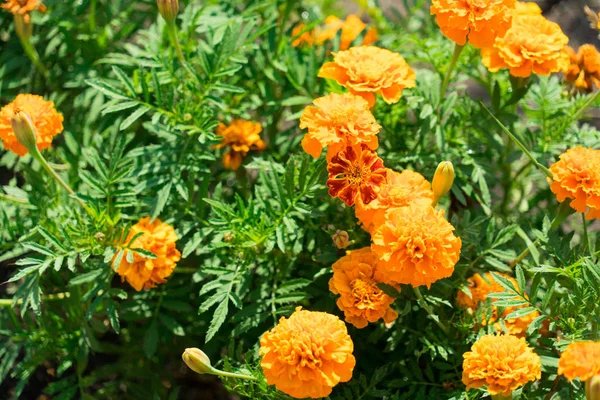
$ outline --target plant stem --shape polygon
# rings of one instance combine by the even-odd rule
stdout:
[[[42,296],[42,300],[45,301],[49,301],[60,300],[65,299],[70,297],[70,293],[66,292],[65,293],[51,294],[44,296]],[[14,300],[10,299],[0,299],[0,307],[12,306]],[[23,300],[24,299],[18,299],[16,303],[16,305],[18,305],[22,304]]]
[[[215,375],[226,377],[242,379],[251,380],[257,380],[257,378],[253,376],[243,374],[239,374],[215,369],[214,372]]]
[[[440,321],[438,316],[434,316],[433,311],[431,308],[426,302],[423,296],[418,287],[413,287],[413,290],[418,300],[418,302],[433,320],[440,328],[443,331],[446,336],[449,332],[448,328]]]
[[[27,56],[37,69],[40,74],[45,78],[49,78],[49,72],[40,59],[39,55],[37,51],[30,41],[30,37],[18,35],[22,46]]]
[[[583,230],[582,244],[588,247],[588,249],[593,256],[592,249],[592,248],[588,234],[587,226],[587,222],[585,217],[585,213],[581,213],[582,218]]]
[[[172,44],[174,47],[178,58],[182,63],[185,62],[185,59],[179,42],[178,35],[177,27],[174,21],[170,22],[167,22],[167,27],[168,31]]]
[[[442,104],[445,93],[450,82],[451,76],[454,69],[459,58],[459,57],[463,50],[465,46],[461,45],[455,44],[453,55],[441,85],[440,89],[438,106]]]
[[[198,271],[198,269],[189,267],[176,267],[173,271],[174,273],[187,274],[192,274]]]
[[[12,202],[25,205],[30,205],[28,201],[27,200],[14,197],[6,195],[2,193],[0,193],[0,200],[3,200]]]
[[[88,22],[89,26],[90,34],[94,34],[96,30],[96,10],[97,0],[91,0],[90,3],[90,8],[88,18]]]

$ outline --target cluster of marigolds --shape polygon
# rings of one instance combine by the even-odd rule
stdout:
[[[308,31],[302,23],[293,29],[293,46],[321,44],[341,33],[340,49],[319,71],[320,77],[335,81],[348,91],[322,96],[304,109],[299,128],[307,130],[302,143],[303,150],[316,159],[326,150],[329,194],[353,208],[362,228],[371,235],[371,246],[349,251],[333,265],[329,286],[346,321],[359,329],[383,319],[389,328],[398,315],[392,307],[394,299],[380,288],[385,284],[399,291],[402,284],[412,286],[417,297],[421,298],[419,288],[451,276],[460,257],[461,239],[453,234],[454,229],[437,206],[440,199],[450,191],[454,175],[451,162],[441,162],[431,183],[416,171],[395,171],[385,167],[377,153],[379,126],[371,110],[379,96],[388,104],[399,102],[404,89],[416,86],[416,74],[400,54],[370,45],[377,41],[377,33],[372,27],[367,30],[361,46],[349,47],[367,27],[357,16],[350,16],[345,22],[330,16],[323,27]],[[545,19],[535,4],[504,0],[479,1],[476,8],[463,0],[433,0],[431,8],[444,35],[456,43],[456,58],[467,43],[481,49],[483,63],[492,72],[507,68],[513,76],[522,78],[560,72],[579,89],[592,90],[599,82],[600,54],[592,45],[584,45],[576,52],[566,46],[568,41],[558,25]],[[353,342],[343,321],[334,315],[298,309],[288,318],[284,318],[260,339],[261,365],[268,383],[295,398],[320,398],[329,395],[336,384],[350,380],[356,361],[353,355]],[[506,291],[494,278],[501,275],[519,291],[516,280],[505,274],[488,273],[473,275],[457,296],[456,303],[470,314],[477,314],[477,326],[493,325],[499,334],[482,336],[464,356],[463,381],[468,388],[486,388],[491,395],[510,396],[513,390],[541,377],[541,361],[526,341],[527,326],[540,314],[535,312],[519,318],[504,319],[519,307],[502,308],[502,316],[489,294]],[[176,247],[177,236],[174,227],[146,216],[131,228],[124,241],[118,244],[124,253],[119,259],[113,258],[113,269],[137,291],[166,282],[182,256]],[[63,118],[52,103],[36,95],[22,94],[0,110],[0,136],[5,148],[22,157],[29,153],[69,191],[40,153],[63,129]],[[552,182],[550,187],[560,203],[569,200],[571,208],[591,219],[600,219],[600,151],[576,146],[560,156],[560,160],[551,166]],[[222,161],[227,169],[238,169],[249,151],[264,149],[260,123],[237,120],[228,125],[220,124],[216,132],[223,140],[216,148],[228,147]],[[588,390],[594,385],[600,387],[600,342],[573,342],[561,354],[558,373],[570,380],[578,378],[587,382]],[[29,13],[34,10],[45,11],[39,0],[9,0],[1,6],[30,23]],[[196,349],[187,349],[183,359],[198,373],[218,373],[204,354]],[[348,233],[338,232],[334,240],[341,249],[348,244]],[[156,257],[149,258],[135,252],[136,247],[152,252]],[[482,307],[491,307],[486,314],[481,312]]]

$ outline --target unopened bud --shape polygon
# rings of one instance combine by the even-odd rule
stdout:
[[[34,152],[37,150],[35,130],[33,123],[29,115],[25,112],[17,108],[11,118],[12,129],[16,137],[18,142],[23,146],[30,152]]]
[[[600,400],[600,375],[596,375],[586,381],[586,399],[589,400]]]
[[[235,235],[231,232],[225,232],[223,236],[223,240],[228,243],[230,243],[234,241],[235,239]]]
[[[179,0],[157,0],[158,9],[163,18],[169,23],[173,22],[177,16],[179,12]]]
[[[584,11],[587,16],[587,17],[590,22],[590,27],[593,29],[600,29],[599,14],[596,13],[592,10],[586,5],[584,8]]]
[[[182,358],[186,365],[195,372],[199,374],[213,374],[216,372],[211,365],[210,359],[204,352],[197,348],[187,348],[182,355]]]
[[[331,236],[334,243],[338,249],[343,249],[349,246],[350,245],[349,234],[345,231],[341,230],[337,230],[335,234]]]
[[[454,169],[452,163],[449,161],[444,161],[439,164],[435,172],[432,183],[432,188],[434,196],[434,204],[437,204],[441,198],[449,192],[452,186],[454,179]]]

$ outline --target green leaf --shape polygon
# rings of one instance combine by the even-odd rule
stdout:
[[[174,319],[166,315],[161,313],[159,316],[160,321],[174,334],[178,336],[185,336],[185,331],[181,324]]]
[[[124,130],[128,128],[146,113],[151,109],[145,106],[141,106],[126,118],[121,124],[119,128],[120,131]]]
[[[158,343],[158,332],[157,325],[155,320],[153,320],[148,329],[144,335],[143,347],[146,357],[150,359],[155,353],[157,349]]]
[[[502,318],[506,320],[520,318],[526,316],[538,310],[534,307],[523,307],[525,308],[520,308],[510,313]]]
[[[229,298],[230,297],[226,296],[223,301],[219,304],[214,313],[206,337],[205,342],[208,343],[214,336],[218,331],[223,324],[225,320],[228,313],[228,308]]]
[[[172,181],[169,181],[166,185],[161,188],[158,193],[156,198],[153,201],[151,209],[151,219],[153,220],[157,218],[160,214],[164,208],[169,198],[172,186]]]
[[[120,325],[118,313],[116,309],[113,301],[109,301],[108,300],[106,309],[109,320],[111,325],[117,334],[120,334]]]
[[[130,79],[125,73],[125,72],[118,67],[113,65],[112,68],[113,71],[117,76],[123,85],[127,87],[128,91],[129,90],[132,97],[136,97],[136,91],[134,87],[133,83]]]

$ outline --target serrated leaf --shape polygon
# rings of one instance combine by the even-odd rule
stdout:
[[[119,127],[119,130],[124,130],[128,128],[146,113],[151,109],[145,106],[142,106],[137,109],[124,120],[123,121]]]
[[[223,301],[219,304],[214,313],[206,336],[205,342],[208,343],[214,336],[218,331],[223,324],[225,320],[228,313],[228,308],[229,298],[226,296]]]

